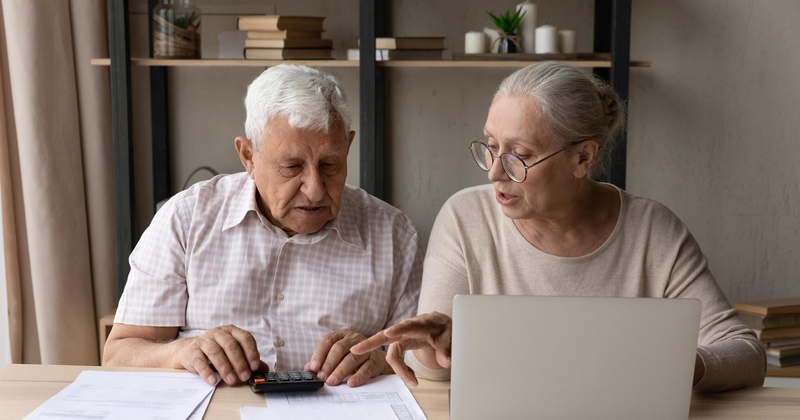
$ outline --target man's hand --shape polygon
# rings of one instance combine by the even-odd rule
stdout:
[[[448,316],[437,312],[427,313],[403,321],[394,326],[380,332],[350,349],[354,355],[365,353],[384,345],[390,344],[386,359],[395,372],[399,376],[410,386],[416,386],[418,382],[414,372],[404,363],[403,355],[406,350],[414,350],[419,361],[430,369],[437,369],[450,368],[452,327],[452,319]]]
[[[312,356],[311,361],[305,365],[305,370],[317,373],[317,377],[328,385],[333,386],[340,384],[347,375],[352,375],[347,383],[351,387],[360,386],[368,380],[390,370],[385,360],[385,353],[379,349],[359,355],[352,354],[349,349],[367,338],[363,335],[346,329],[342,329],[329,333],[322,338]]]
[[[214,328],[195,338],[190,338],[177,354],[178,363],[188,370],[199,374],[209,384],[216,384],[216,376],[212,368],[216,369],[227,384],[232,385],[240,381],[245,382],[249,379],[252,371],[268,371],[268,366],[260,360],[256,342],[253,336],[248,332],[232,325],[228,325]]]

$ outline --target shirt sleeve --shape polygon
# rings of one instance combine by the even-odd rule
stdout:
[[[418,232],[415,228],[413,233],[406,242],[395,253],[395,273],[393,287],[393,295],[392,308],[388,315],[384,329],[394,325],[406,319],[413,317],[416,313],[422,277],[422,267],[424,256],[424,248]]]
[[[115,323],[144,326],[165,327],[185,327],[185,315],[188,298],[185,269],[187,219],[180,200],[173,198],[158,211],[138,242],[129,259],[131,270],[115,316]]]
[[[766,357],[763,347],[752,330],[742,322],[722,292],[709,269],[707,260],[693,237],[682,223],[677,221],[675,229],[678,233],[677,251],[665,297],[676,298],[693,298],[701,301],[702,309],[697,351],[705,365],[705,373],[693,389],[696,393],[717,392],[751,386],[759,386],[763,385],[766,368]]]

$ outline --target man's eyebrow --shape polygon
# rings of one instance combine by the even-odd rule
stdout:
[[[337,157],[341,154],[337,151],[330,151],[323,154],[322,154],[321,158],[329,157],[332,156]]]

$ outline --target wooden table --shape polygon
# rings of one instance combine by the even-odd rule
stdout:
[[[21,419],[76,379],[82,370],[184,372],[170,369],[117,368],[78,366],[8,365],[0,369],[0,419]],[[690,419],[800,419],[800,389],[774,388],[751,388],[726,393],[692,396]],[[240,405],[265,406],[264,396],[254,394],[245,386],[230,387],[221,382],[214,394],[204,419],[240,419]],[[448,420],[448,394],[449,382],[433,382],[421,380],[420,386],[411,390],[414,396],[429,420]]]

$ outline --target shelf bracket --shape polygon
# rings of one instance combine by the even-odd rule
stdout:
[[[118,293],[119,298],[124,289],[130,268],[128,259],[134,247],[134,203],[133,179],[134,174],[132,142],[132,123],[131,88],[128,7],[128,0],[108,0],[109,44],[111,84],[111,107],[115,181],[116,240],[116,269]]]
[[[386,69],[377,66],[375,58],[375,38],[386,36],[386,0],[360,0],[359,20],[360,28],[360,54],[359,69],[360,91],[360,187],[369,193],[383,200],[387,200],[386,187],[385,123],[386,75]]]

